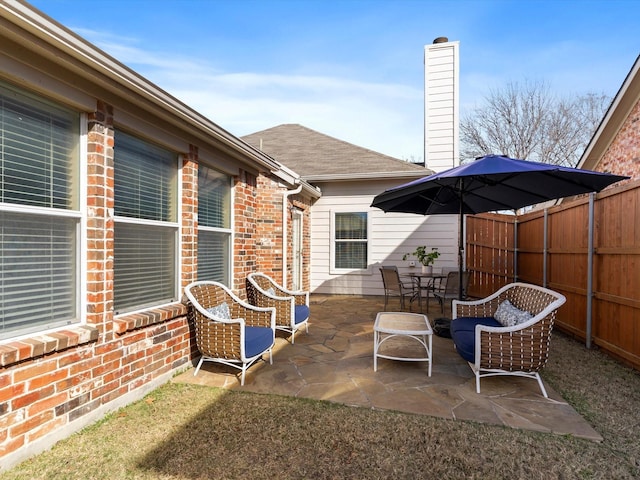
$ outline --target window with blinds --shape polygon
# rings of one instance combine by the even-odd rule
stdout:
[[[8,338],[80,321],[77,303],[78,282],[77,264],[80,217],[79,204],[79,169],[80,115],[8,84],[0,83],[0,338]]]
[[[368,219],[366,212],[338,212],[334,214],[334,269],[366,269],[368,265],[368,227],[367,223]]]
[[[114,139],[114,194],[115,200],[114,257],[114,306],[117,314],[170,302],[177,301],[177,248],[178,224],[177,219],[178,159],[176,154],[116,129]]]
[[[199,165],[198,175],[198,280],[218,281],[229,286],[231,270],[231,177],[206,166]]]

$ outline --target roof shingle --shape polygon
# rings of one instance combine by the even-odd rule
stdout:
[[[371,175],[379,172],[383,176],[392,176],[389,174],[410,174],[414,172],[416,176],[427,175],[431,172],[422,166],[379,153],[321,133],[298,124],[284,124],[241,137],[244,141],[261,150],[305,178],[337,176],[342,177],[352,175],[356,177],[362,174]]]

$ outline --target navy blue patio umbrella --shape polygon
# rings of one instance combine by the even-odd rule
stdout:
[[[463,214],[473,214],[492,211],[513,210],[543,202],[564,197],[599,191],[607,186],[630,177],[522,160],[496,155],[487,155],[472,162],[389,189],[373,198],[372,206],[387,212],[399,212],[425,215],[440,214],[458,214],[460,218],[459,245],[459,261],[460,279],[462,276],[464,247],[463,230]],[[460,286],[459,298],[462,298],[462,282],[458,282]]]

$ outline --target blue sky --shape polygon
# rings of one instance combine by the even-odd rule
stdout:
[[[284,123],[297,123],[355,144],[399,158],[419,160],[423,155],[423,47],[441,35],[460,42],[460,96],[462,113],[482,103],[484,96],[510,82],[545,81],[558,96],[598,93],[614,96],[640,52],[640,3],[636,0],[439,0],[110,0],[106,2],[80,2],[76,0],[31,0],[31,4],[102,49],[235,135],[241,136]]]

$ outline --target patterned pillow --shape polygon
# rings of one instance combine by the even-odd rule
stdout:
[[[266,290],[266,293],[272,296],[276,296],[275,288],[271,287]]]
[[[533,316],[531,313],[521,310],[516,307],[507,300],[504,300],[498,307],[495,313],[494,318],[505,327],[510,327],[515,326],[530,320]]]
[[[217,306],[213,307],[207,309],[208,312],[217,317],[224,320],[230,320],[231,318],[230,310],[228,304],[225,302]]]

